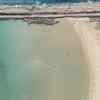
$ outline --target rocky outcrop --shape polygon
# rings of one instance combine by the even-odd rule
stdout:
[[[55,21],[55,19],[53,18],[34,18],[32,19],[24,19],[22,20],[26,22],[30,25],[31,24],[39,24],[52,25],[59,23],[59,21]]]

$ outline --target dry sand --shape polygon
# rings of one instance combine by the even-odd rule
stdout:
[[[85,51],[86,56],[87,60],[88,58],[89,68],[90,73],[89,84],[90,82],[89,87],[88,100],[100,100],[100,40],[99,42],[100,38],[100,37],[98,37],[99,32],[100,34],[100,31],[99,31],[95,29],[96,23],[97,22],[89,22],[89,18],[68,18],[68,20],[72,23],[81,39],[84,51]]]

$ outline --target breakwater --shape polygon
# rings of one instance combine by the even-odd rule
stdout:
[[[36,5],[35,4],[28,6],[30,5],[22,5],[8,6],[4,5],[0,6],[0,17],[1,21],[3,19],[23,19],[23,20],[28,22],[29,23],[34,23],[38,24],[42,23],[51,25],[57,23],[59,23],[53,19],[59,18],[70,17],[99,17],[100,15],[100,2],[95,2],[91,3],[85,2],[87,3],[74,3],[58,4],[47,4],[49,5],[44,4],[40,4]]]
[[[55,17],[59,16],[57,17],[68,16],[73,16],[77,14],[85,16],[84,15],[86,16],[90,14],[95,14],[96,17],[96,15],[98,16],[100,12],[100,2],[96,2],[94,3],[77,3],[69,4],[71,3],[67,4],[69,3],[65,4],[58,4],[54,5],[56,4],[48,5],[44,4],[40,5],[34,5],[36,4],[29,6],[20,5],[18,6],[19,5],[13,6],[3,6],[5,5],[0,6],[0,18],[8,18],[12,17],[13,18],[18,18],[31,17],[29,18],[36,17]]]

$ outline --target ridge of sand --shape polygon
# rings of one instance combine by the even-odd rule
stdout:
[[[89,83],[88,96],[88,100],[100,100],[100,43],[99,39],[100,39],[97,34],[98,34],[98,31],[94,28],[96,24],[96,22],[89,22],[89,18],[68,18],[68,20],[72,23],[76,30],[82,42],[83,48],[85,52],[86,56],[87,60],[88,58],[89,68],[89,73],[90,71],[89,75],[90,73],[89,78]]]

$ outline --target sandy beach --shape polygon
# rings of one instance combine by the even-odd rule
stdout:
[[[89,72],[90,76],[89,81],[89,87],[88,100],[100,100],[100,88],[99,90],[100,86],[100,43],[98,35],[100,32],[100,31],[95,29],[96,25],[97,22],[91,22],[90,23],[89,18],[69,18],[68,20],[72,23],[76,30],[82,42],[83,48],[89,65],[90,74]]]

